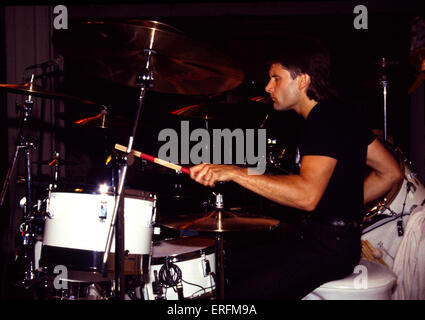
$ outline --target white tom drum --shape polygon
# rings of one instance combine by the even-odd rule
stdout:
[[[162,299],[169,300],[210,298],[214,295],[215,289],[216,262],[215,245],[215,239],[206,237],[189,237],[165,240],[154,243],[151,261],[151,266],[149,274],[149,280],[142,289],[142,293],[145,300],[157,300]]]
[[[49,215],[45,222],[42,248],[41,252],[40,265],[47,266],[63,265],[70,269],[94,271],[100,269],[115,203],[115,198],[113,194],[100,192],[96,190],[89,191],[82,189],[75,188],[73,192],[52,192],[47,210]],[[125,229],[124,246],[128,256],[150,255],[152,243],[152,224],[155,199],[154,194],[148,192],[133,190],[126,190],[124,198],[124,225]],[[115,243],[114,238],[111,247],[111,253],[115,252]]]

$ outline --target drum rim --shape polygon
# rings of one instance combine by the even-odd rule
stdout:
[[[153,202],[155,199],[156,193],[148,191],[133,189],[126,189],[124,192],[124,197],[126,198],[142,200]],[[99,190],[91,189],[87,188],[82,191],[62,190],[56,190],[52,191],[50,197],[51,197],[55,194],[74,194],[95,195],[99,195],[114,196],[113,192],[107,192],[103,194],[98,191]]]
[[[199,238],[211,240],[213,243],[212,245],[205,247],[201,249],[196,249],[192,251],[184,253],[176,254],[171,254],[163,256],[157,257],[153,257],[153,248],[152,246],[151,265],[160,265],[164,264],[168,261],[174,263],[181,262],[196,259],[202,256],[202,254],[209,255],[216,252],[215,245],[215,239],[208,237],[204,237],[200,236],[198,237],[189,237],[186,239],[199,239]],[[167,238],[158,242],[162,242],[174,240],[182,240],[185,238]]]

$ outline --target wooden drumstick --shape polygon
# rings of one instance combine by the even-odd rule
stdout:
[[[186,174],[190,175],[190,172],[188,168],[177,165],[172,163],[152,156],[132,149],[131,153],[137,157],[141,158],[146,160],[157,164],[171,169],[177,170]],[[115,149],[125,152],[127,151],[127,147],[119,144],[115,144]]]

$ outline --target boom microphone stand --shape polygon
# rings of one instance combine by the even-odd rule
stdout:
[[[107,238],[102,264],[102,271],[105,276],[108,258],[112,242],[112,238],[116,224],[120,227],[121,233],[118,240],[116,237],[116,242],[120,241],[122,245],[124,240],[125,230],[124,226],[121,221],[116,221],[124,215],[120,212],[121,206],[122,196],[128,165],[126,160],[120,171],[118,185],[115,196],[115,203]],[[137,73],[136,82],[140,90],[138,102],[138,107],[131,135],[130,135],[126,152],[131,153],[143,103],[144,98],[147,88],[152,87],[153,85],[153,73],[151,69],[151,56],[157,52],[151,49],[145,49],[146,54],[147,52],[145,71]],[[121,260],[120,263],[116,263],[115,274],[115,279],[124,279],[121,277],[123,262],[122,263],[123,256],[123,252],[116,252],[115,257]],[[121,299],[124,297],[124,281],[120,281],[118,288],[118,294]]]

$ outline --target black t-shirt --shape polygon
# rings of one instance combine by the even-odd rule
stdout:
[[[301,157],[308,155],[320,155],[335,158],[337,163],[328,185],[321,199],[316,208],[312,213],[312,217],[317,216],[329,218],[342,218],[360,220],[363,215],[363,187],[367,147],[375,138],[371,131],[361,117],[345,105],[330,100],[319,102],[310,112],[305,122],[300,147],[300,153]]]

